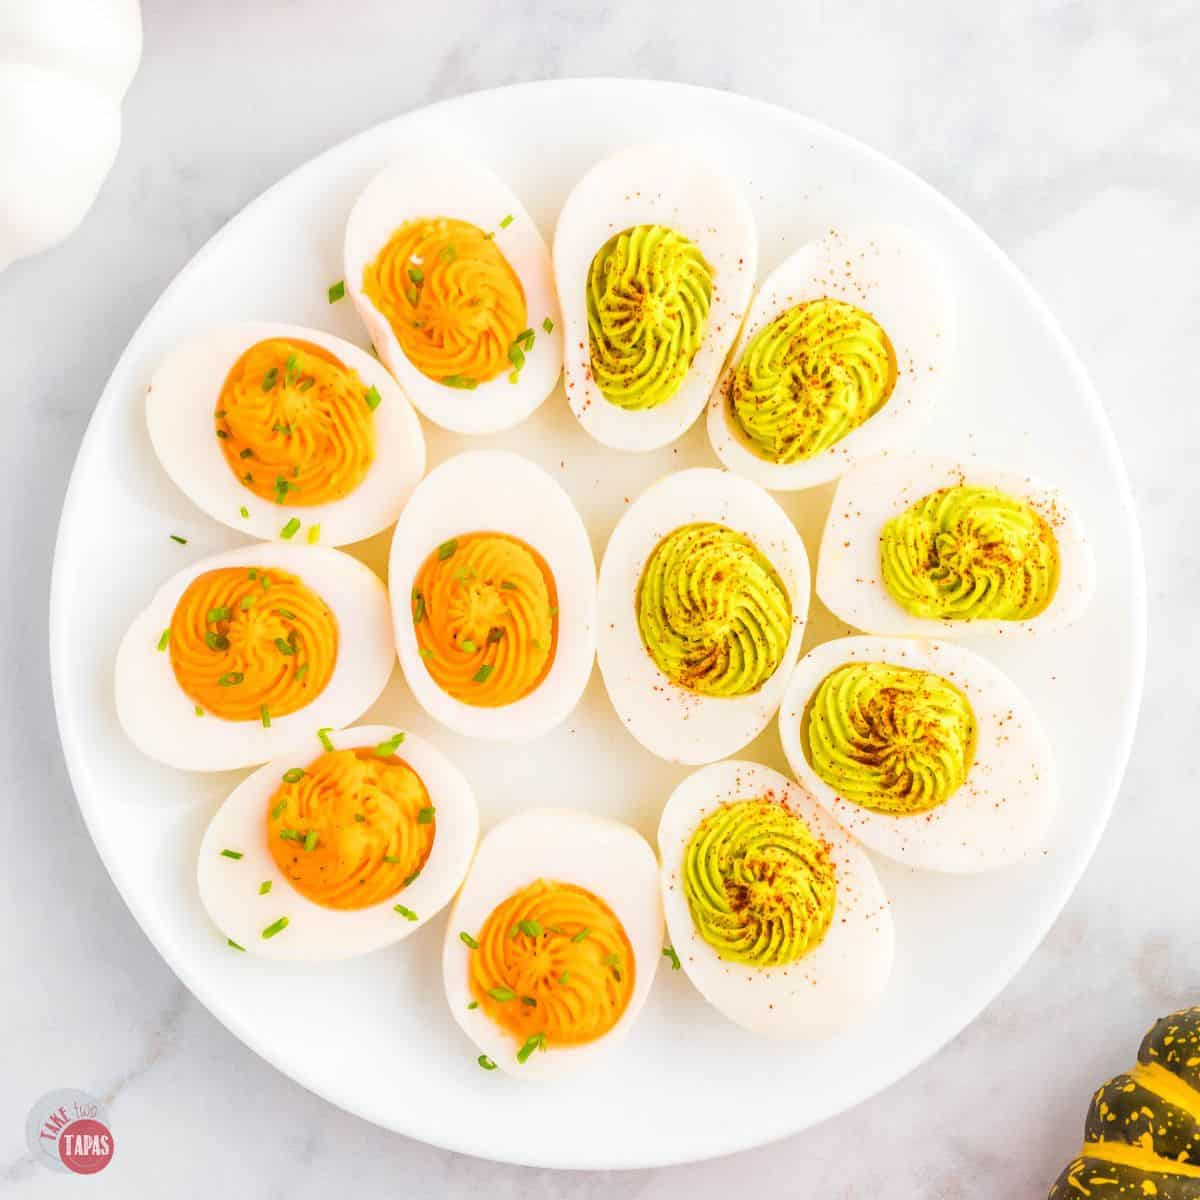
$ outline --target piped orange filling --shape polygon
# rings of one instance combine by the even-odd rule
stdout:
[[[436,382],[467,388],[488,381],[512,367],[509,353],[518,335],[526,329],[526,304],[522,283],[494,240],[474,225],[459,219],[413,219],[400,227],[364,271],[363,290],[374,306],[386,317],[405,355],[417,370]]]
[[[288,506],[311,506],[337,500],[351,493],[362,481],[375,458],[376,441],[373,406],[379,403],[378,393],[366,387],[357,373],[319,345],[300,340],[270,339],[251,346],[235,363],[223,385],[214,412],[215,427],[226,462],[245,487],[258,496]]]
[[[331,678],[337,658],[338,634],[337,619],[321,597],[295,576],[276,568],[232,567],[207,571],[197,576],[183,592],[172,615],[169,631],[170,660],[179,687],[198,705],[215,716],[232,721],[269,721],[299,710],[320,695]]]
[[[517,539],[500,533],[469,533],[443,543],[428,556],[414,580],[411,602],[418,649],[433,680],[451,696],[470,705],[494,707],[513,703],[533,691],[551,669],[557,644],[557,593],[551,569],[534,549]]]
[[[425,785],[413,768],[383,747],[330,751],[303,767],[292,768],[271,798],[266,823],[267,844],[278,868],[301,894],[313,902],[335,909],[359,909],[390,899],[416,879],[429,857],[436,833],[435,814]]]
[[[635,986],[635,964],[632,946],[619,919],[603,900],[577,885],[541,879],[514,894],[492,911],[477,937],[478,948],[470,952],[470,986],[474,998],[493,1021],[522,1041],[542,1033],[550,1046],[590,1043],[610,1031],[626,1010]]]

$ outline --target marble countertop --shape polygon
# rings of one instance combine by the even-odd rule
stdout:
[[[361,1195],[551,1197],[785,1194],[882,1200],[958,1200],[972,1195],[1039,1196],[1075,1149],[1093,1086],[1129,1062],[1145,1026],[1168,1009],[1200,1000],[1200,950],[1191,885],[1200,815],[1195,758],[1200,643],[1192,587],[1200,587],[1200,540],[1184,525],[1200,507],[1200,378],[1188,365],[1200,333],[1200,13],[1193,4],[1016,3],[995,23],[972,18],[969,5],[946,2],[735,5],[692,2],[458,3],[412,11],[389,0],[336,5],[316,0],[147,5],[145,59],[125,105],[125,140],[113,173],[82,229],[61,247],[0,274],[6,429],[0,447],[0,574],[8,583],[0,639],[0,734],[5,796],[0,878],[7,968],[0,983],[0,1196],[320,1197],[351,1184]],[[257,1059],[190,997],[135,925],[92,848],[70,790],[56,733],[48,677],[46,613],[50,564],[63,487],[96,398],[121,349],[161,289],[214,231],[278,176],[355,131],[434,99],[517,80],[595,74],[647,76],[707,84],[778,102],[837,126],[916,170],[979,221],[1017,261],[1050,303],[1089,366],[1123,447],[1142,519],[1150,583],[1151,653],[1143,720],[1112,822],[1080,887],[1041,948],[1005,992],[939,1056],[879,1097],[814,1130],[762,1149],[706,1164],[621,1175],[559,1174],[498,1166],[425,1147],[341,1113]],[[27,1108],[43,1091],[70,1085],[106,1098],[120,1150],[111,1169],[87,1181],[46,1172],[24,1151]]]

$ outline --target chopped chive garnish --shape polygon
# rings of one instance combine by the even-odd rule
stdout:
[[[540,936],[543,932],[543,927],[538,921],[531,919],[525,919],[518,921],[517,926],[520,931],[531,937],[535,937]]]
[[[315,382],[316,382],[315,377],[307,377],[298,384],[298,391],[305,392],[314,386]]]
[[[244,681],[244,674],[241,672],[228,672],[220,676],[218,680],[218,685],[222,687],[236,686]]]
[[[303,768],[295,767],[284,772],[282,778],[284,782],[291,784],[296,783],[307,774]]]
[[[244,505],[240,509],[240,514],[243,519],[248,519],[250,514],[248,510]]]
[[[552,924],[546,927],[549,931],[560,935],[564,932],[560,926],[556,924]]]
[[[502,986],[497,986],[487,990],[487,995],[498,1002],[502,1003],[510,1001],[515,998],[516,993],[510,989]]]
[[[403,857],[400,856],[384,855],[382,860],[386,863],[393,864],[398,864],[404,861]]]
[[[469,948],[473,950],[479,949],[479,944],[477,940],[466,931],[462,931],[459,935],[461,941]]]
[[[277,381],[279,372],[277,368],[272,367],[265,374],[262,383],[262,390],[267,393],[274,387]]]
[[[508,349],[508,357],[516,370],[522,369],[525,364],[525,356],[523,350],[515,341]]]
[[[285,370],[286,376],[290,378],[296,373],[298,365],[298,358],[296,354],[292,352],[287,359],[285,365]]]
[[[281,423],[277,423],[272,426],[272,432],[279,432],[291,437],[292,431],[290,424]]]
[[[256,580],[258,576],[258,572],[256,568],[250,568],[248,571],[248,579],[252,580]]]
[[[456,581],[463,582],[468,581],[476,577],[476,573],[470,568],[465,567],[454,570],[453,577]]]
[[[568,982],[570,975],[569,971],[564,970],[558,979],[558,984],[564,985]]]
[[[536,998],[529,996],[521,996],[520,999],[522,1004],[528,1007],[537,1007],[537,1002]]]
[[[591,932],[590,927],[584,927],[571,937],[571,941],[574,943],[580,943],[590,936]]]
[[[296,614],[291,610],[282,607],[278,607],[271,610],[276,614],[288,620],[296,620]]]
[[[205,635],[205,642],[207,647],[215,651],[226,651],[229,647],[229,640],[225,635],[216,633],[212,631],[207,631]]]
[[[261,586],[264,591],[269,590],[271,583],[270,577],[263,573],[259,581]]]
[[[298,680],[302,679],[308,672],[310,664],[306,662],[297,667],[295,674],[295,679]]]
[[[411,306],[415,307],[419,301],[419,294],[415,288],[411,288],[406,291],[406,298],[409,302]]]
[[[253,593],[249,593],[242,597],[239,607],[243,611],[247,610],[253,606],[256,598]]]
[[[507,228],[513,222],[514,218],[512,214],[507,214],[499,223],[499,227],[502,229]]]
[[[423,283],[424,277],[423,273],[420,268],[414,267],[410,267],[407,272],[410,281],[419,285]]]
[[[498,643],[504,636],[505,630],[501,627],[490,627],[487,637],[487,644],[491,644]]]
[[[469,377],[458,375],[452,375],[443,377],[441,381],[444,385],[449,387],[467,390],[474,390],[478,385],[477,380]]]
[[[245,948],[232,939],[227,937],[227,945],[232,948],[238,951],[245,952]]]
[[[519,371],[515,369],[508,373],[508,380],[511,384],[515,384],[519,382]]]
[[[334,746],[328,734],[332,732],[332,727],[325,727],[317,730],[317,735],[323,746],[326,751],[334,751]]]
[[[168,628],[164,630],[157,644],[157,648],[160,652],[166,650],[169,642],[170,629]]]
[[[341,300],[345,294],[345,283],[343,279],[328,287],[328,302],[331,304]]]
[[[246,448],[239,452],[239,456],[242,460],[254,457],[254,452],[252,448]]]
[[[446,262],[452,262],[457,258],[458,254],[456,247],[452,242],[444,247],[439,252],[439,257]]]
[[[463,639],[459,644],[461,650],[467,653],[474,653],[478,648],[475,642],[470,639]]]
[[[393,910],[409,921],[416,921],[418,918],[416,913],[412,910],[401,904],[397,904],[393,906]]]
[[[289,917],[283,916],[262,930],[262,939],[269,939],[288,927],[289,921]]]
[[[476,683],[484,683],[490,676],[495,668],[492,664],[483,664],[472,677],[472,681]]]
[[[319,542],[321,529],[320,524],[316,523],[309,526],[307,533],[307,540],[309,544],[315,544]]]
[[[210,609],[206,615],[206,623],[216,623],[224,620],[228,620],[231,615],[231,611],[228,607],[223,606]]]
[[[296,652],[296,647],[281,637],[274,638],[274,644],[281,655],[288,656],[293,656]]]
[[[356,812],[354,815],[354,821],[361,823],[366,821],[366,818],[364,814],[360,812]]]
[[[437,552],[438,560],[444,561],[453,555],[457,549],[459,543],[455,537],[439,545]]]
[[[549,611],[549,615],[553,617],[557,615],[559,611],[558,606],[556,605],[550,607]]]
[[[300,841],[301,837],[297,830],[286,827],[280,830],[279,836],[281,840]]]
[[[513,925],[508,932],[508,936],[510,940],[515,940],[519,934],[519,930],[517,926]]]
[[[421,647],[419,651],[420,656],[424,659],[428,659],[432,657],[433,653],[432,649],[424,647]]]
[[[614,966],[619,964],[619,958],[617,954],[612,953],[603,957],[601,961],[603,965],[610,966]]]
[[[478,1065],[486,1071],[492,1071],[497,1069],[497,1065],[490,1057],[485,1054],[480,1054],[477,1059]]]
[[[542,327],[547,334],[551,333],[553,331],[554,325],[553,321],[547,316],[542,323]]]
[[[432,806],[427,806],[420,809],[417,816],[417,824],[428,824],[433,822],[436,809]]]
[[[204,709],[198,704],[193,707],[196,717],[203,717],[204,713]]]
[[[228,439],[229,435],[229,431],[222,429],[216,429],[216,436],[220,439]]]
[[[414,609],[413,610],[413,618],[414,624],[418,624],[423,620],[426,610],[424,596],[420,591],[414,591],[413,596]]]
[[[530,1036],[517,1053],[517,1061],[523,1065],[536,1050],[545,1048],[546,1041],[545,1032]]]
[[[271,720],[268,708],[268,706],[264,703],[259,705],[261,722],[264,728],[269,728],[271,725]]]
[[[280,536],[285,539],[290,539],[300,529],[301,523],[298,518],[292,517],[280,531]]]
[[[469,1010],[473,1010],[479,1007],[478,1001],[473,1000],[468,1003],[467,1008]]]
[[[504,590],[517,590],[517,585],[510,581],[505,580],[500,582],[499,587]]]
[[[678,954],[672,946],[665,946],[662,951],[662,955],[670,960],[672,970],[679,970],[681,966],[680,960]]]
[[[376,745],[374,749],[375,756],[386,757],[395,754],[397,749],[404,741],[406,736],[404,732],[398,732],[388,739]]]
[[[402,887],[407,887],[417,879],[421,873],[422,868],[418,867],[403,880]]]
[[[367,389],[365,396],[365,400],[369,409],[373,412],[380,405],[382,398],[376,387],[373,385]]]
[[[306,852],[312,852],[316,847],[318,843],[318,833],[314,830],[310,830],[305,836],[303,845]]]
[[[272,888],[272,880],[266,880],[260,883],[259,891],[259,895],[264,895],[269,894]]]
[[[241,852],[229,849],[222,849],[220,853],[222,857],[225,857],[234,860],[239,860],[243,858],[243,853]]]
[[[288,802],[286,797],[280,799],[276,805],[271,809],[271,818],[276,821],[285,810]]]
[[[171,534],[170,538],[177,543],[183,545],[187,544],[187,539],[179,535]]]

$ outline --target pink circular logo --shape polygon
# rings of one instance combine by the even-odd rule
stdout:
[[[64,1165],[74,1173],[88,1175],[98,1173],[112,1160],[114,1147],[112,1136],[106,1125],[94,1119],[83,1119],[72,1122],[60,1133],[58,1141],[59,1155]]]

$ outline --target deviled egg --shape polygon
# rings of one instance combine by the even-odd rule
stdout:
[[[489,741],[536,738],[566,718],[583,694],[594,661],[596,629],[595,564],[586,530],[568,495],[544,470],[520,456],[502,450],[463,453],[440,464],[418,487],[395,528],[389,570],[395,637],[402,669],[415,698],[430,715],[457,732]]]
[[[757,293],[728,364],[708,403],[707,427],[714,450],[725,465],[771,490],[795,490],[819,485],[842,475],[855,461],[888,448],[911,435],[928,414],[944,384],[951,352],[951,303],[942,266],[929,248],[905,229],[884,226],[843,233],[836,230],[796,251],[769,275]]]
[[[817,805],[805,789],[763,765],[733,759],[697,770],[675,789],[663,810],[658,833],[666,923],[673,948],[690,980],[712,1005],[741,1027],[772,1038],[826,1037],[862,1019],[884,993],[894,958],[894,930],[888,900],[869,858]]]
[[[260,543],[200,560],[170,577],[134,619],[118,650],[115,671],[117,717],[133,743],[149,757],[184,770],[215,771],[262,763],[323,727],[341,727],[359,717],[383,691],[394,665],[394,648],[386,588],[368,567],[340,551],[323,547]]]
[[[1092,550],[1076,511],[1060,491],[1021,473],[903,453],[876,458],[843,477],[836,490],[821,545],[815,589],[824,603],[848,624],[870,633],[952,637],[983,633],[1039,633],[1064,627],[1084,613],[1095,588],[1095,568]]]
[[[504,182],[477,160],[431,145],[412,145],[399,152],[395,162],[373,178],[354,205],[347,222],[344,249],[346,287],[380,357],[420,412],[441,427],[464,434],[488,434],[514,426],[539,407],[556,385],[562,366],[562,330],[548,247],[524,206]]]
[[[472,790],[464,775],[429,743],[392,726],[365,726],[342,730],[324,730],[257,770],[234,790],[213,817],[201,843],[198,864],[199,893],[207,912],[233,948],[269,958],[308,961],[340,959],[366,953],[407,937],[449,903],[466,873],[478,838],[478,814]]]
[[[746,313],[757,265],[757,237],[751,209],[737,184],[716,167],[673,145],[644,145],[625,149],[600,161],[574,186],[562,209],[554,237],[554,265],[565,325],[565,374],[568,402],[584,427],[595,439],[620,450],[651,450],[671,442],[689,428],[700,413]]]
[[[662,954],[663,914],[655,855],[644,839],[628,825],[573,811],[541,808],[507,818],[485,836],[450,916],[443,953],[444,988],[454,1018],[481,1052],[478,1061],[483,1070],[498,1068],[522,1079],[550,1078],[582,1067],[615,1044],[628,1031],[646,1001]]]
[[[254,323],[213,330],[176,347],[158,366],[147,389],[146,410],[151,441],[166,472],[188,497],[210,516],[255,538],[341,545],[366,538],[393,524],[425,468],[425,444],[419,421],[400,388],[378,361],[352,344],[327,333],[286,324]]]
[[[796,529],[776,502],[753,483],[720,469],[698,468],[670,475],[648,488],[621,517],[604,552],[599,579],[599,662],[605,685],[620,719],[643,746],[666,760],[691,764],[710,762],[738,751],[766,727],[777,708],[800,648],[809,602],[809,570],[806,552]]]
[[[804,656],[793,675],[779,713],[781,742],[793,773],[844,828],[867,847],[911,866],[953,873],[986,871],[1014,863],[1042,845],[1056,805],[1055,770],[1049,741],[1029,700],[1009,678],[983,657],[952,643],[901,638],[849,637],[826,642]]]

